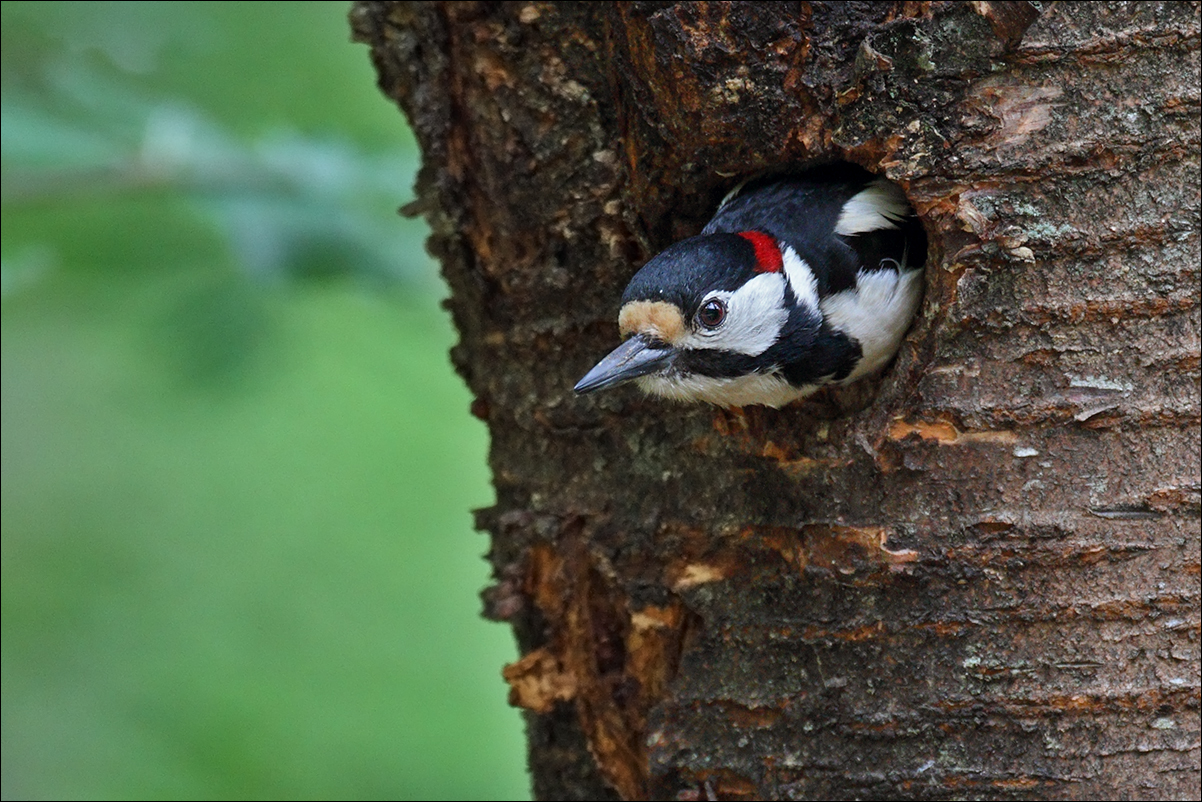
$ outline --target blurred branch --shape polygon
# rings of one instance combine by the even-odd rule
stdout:
[[[3,180],[0,201],[8,208],[134,196],[156,193],[200,200],[249,271],[257,275],[345,273],[411,281],[434,276],[428,260],[417,248],[400,249],[398,225],[386,210],[394,209],[396,188],[405,185],[414,168],[399,151],[381,156],[365,154],[347,142],[313,139],[283,131],[244,143],[193,110],[176,104],[142,104],[140,129],[130,129],[127,118],[118,124],[102,118],[93,120],[86,109],[83,122],[75,122],[60,110],[48,112],[46,99],[9,94],[2,105],[5,124]],[[127,98],[123,106],[127,112],[135,105]]]
[[[222,174],[196,175],[180,170],[170,170],[139,160],[104,167],[60,168],[56,169],[4,168],[0,175],[0,200],[6,205],[32,205],[69,199],[126,195],[160,191],[176,191],[184,193],[203,193],[287,191],[288,187],[267,174],[251,175],[239,170],[230,170]]]

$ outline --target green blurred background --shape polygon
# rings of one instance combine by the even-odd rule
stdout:
[[[444,290],[422,246],[425,225],[395,216],[409,195],[418,154],[400,112],[378,93],[365,46],[350,44],[345,3],[3,3],[2,535],[3,797],[8,798],[526,798],[528,791],[519,715],[508,707],[498,669],[515,655],[509,630],[477,618],[487,542],[471,530],[469,509],[490,504],[483,426],[467,415],[469,396],[446,359],[454,335],[437,302]]]

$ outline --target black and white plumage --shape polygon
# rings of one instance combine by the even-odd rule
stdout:
[[[627,340],[595,366],[576,386],[577,393],[590,392],[633,380],[646,392],[681,401],[704,401],[724,406],[764,405],[779,408],[828,384],[846,384],[883,367],[894,356],[920,302],[927,238],[900,188],[855,166],[844,164],[818,168],[794,176],[756,179],[730,193],[701,234],[674,244],[644,265],[631,280],[623,295],[618,327]]]

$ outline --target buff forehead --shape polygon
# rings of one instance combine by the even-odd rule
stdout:
[[[630,301],[622,307],[619,316],[619,328],[623,337],[635,334],[646,334],[669,344],[678,344],[688,333],[688,328],[680,311],[675,305],[661,301],[641,301]]]

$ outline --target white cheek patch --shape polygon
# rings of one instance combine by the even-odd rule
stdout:
[[[849,200],[842,209],[834,230],[837,235],[850,236],[885,229],[898,229],[898,222],[906,218],[910,212],[909,206],[904,194],[899,187],[883,179],[877,179]]]
[[[699,328],[685,336],[677,346],[686,349],[714,349],[731,351],[752,356],[760,355],[775,343],[788,316],[784,303],[784,278],[778,273],[764,273],[755,276],[733,293],[721,291],[710,293],[705,300],[718,299],[725,303],[728,311],[724,322],[716,329]]]
[[[815,311],[819,309],[818,282],[809,265],[797,255],[791,247],[785,245],[782,249],[783,268],[791,289],[799,303]]]

